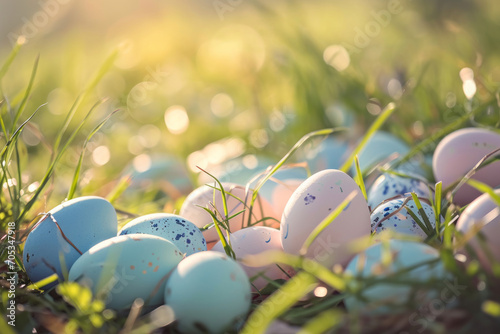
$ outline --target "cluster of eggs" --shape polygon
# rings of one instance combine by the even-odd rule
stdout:
[[[223,181],[221,190],[216,184],[201,186],[187,195],[178,215],[162,213],[143,216],[130,221],[118,231],[117,217],[114,207],[104,199],[96,197],[84,197],[68,201],[50,211],[30,233],[24,246],[24,263],[28,275],[34,283],[56,272],[61,280],[68,279],[88,285],[96,295],[104,295],[108,307],[119,310],[129,308],[136,298],[142,298],[150,308],[165,303],[173,309],[181,332],[220,332],[227,328],[240,326],[250,308],[252,291],[262,290],[271,280],[286,279],[294,275],[293,268],[282,266],[249,267],[242,264],[240,259],[269,250],[282,250],[290,254],[307,256],[328,268],[343,267],[347,275],[364,278],[374,276],[382,278],[409,267],[403,279],[411,282],[445,278],[447,274],[439,261],[439,252],[423,242],[436,228],[438,218],[428,200],[434,196],[423,165],[428,164],[429,157],[418,163],[402,163],[395,174],[383,173],[370,185],[367,200],[352,177],[338,169],[351,149],[346,142],[328,139],[314,152],[305,158],[314,173],[309,178],[303,168],[286,168],[278,170],[260,189],[254,201],[248,186]],[[440,142],[431,158],[434,178],[446,188],[456,183],[487,154],[500,147],[500,134],[488,130],[469,128],[451,133]],[[461,206],[469,204],[458,220],[457,230],[465,234],[479,224],[490,240],[500,232],[499,208],[488,194],[481,195],[466,184],[456,191],[454,202]],[[380,303],[404,303],[414,291],[407,285],[378,284],[364,288],[354,278],[348,287],[354,294],[345,300],[346,309],[354,311],[373,311],[373,305],[378,305],[377,310],[383,312]],[[388,133],[377,132],[359,154],[360,168],[365,171],[377,164],[389,161],[394,154],[403,155],[410,150],[407,145]],[[494,188],[500,186],[500,162],[496,161],[477,171],[472,177]],[[349,202],[333,221],[312,242],[303,254],[303,245],[314,230],[349,196]],[[226,255],[212,216],[226,222],[230,231],[229,239],[237,261]],[[391,240],[380,242],[379,233],[389,230],[398,235],[411,235],[416,241]],[[487,266],[488,258],[475,238],[471,242],[481,261]],[[369,240],[373,245],[361,252],[352,245],[361,240]],[[492,255],[500,261],[499,248],[495,246]],[[222,310],[212,307],[212,300],[217,300]],[[422,220],[431,224],[428,229],[422,229]],[[420,201],[415,203],[410,193],[415,193]],[[389,257],[390,261],[381,265]]]

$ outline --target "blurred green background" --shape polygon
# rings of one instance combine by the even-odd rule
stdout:
[[[139,169],[147,167],[152,156],[173,156],[186,163],[193,185],[197,186],[196,165],[210,169],[226,159],[241,157],[248,166],[255,165],[255,156],[276,163],[300,137],[311,131],[327,127],[348,126],[350,139],[355,141],[388,103],[394,100],[399,108],[384,127],[412,145],[480,104],[494,99],[500,85],[500,8],[495,0],[475,1],[380,1],[285,1],[215,0],[161,1],[157,0],[103,1],[48,0],[37,2],[0,0],[0,59],[4,61],[18,37],[23,34],[27,41],[1,84],[2,95],[15,104],[26,88],[36,57],[40,56],[37,78],[23,120],[43,103],[47,103],[22,133],[25,171],[22,184],[35,184],[44,174],[50,159],[50,149],[73,102],[89,83],[109,54],[118,49],[119,54],[114,64],[87,98],[69,128],[75,128],[96,100],[107,97],[58,167],[53,190],[59,203],[68,191],[85,136],[98,122],[115,109],[120,109],[88,145],[78,193],[108,195],[132,162]],[[499,109],[493,104],[475,120],[480,124],[498,125]]]

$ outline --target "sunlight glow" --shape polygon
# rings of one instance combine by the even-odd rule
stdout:
[[[348,68],[350,61],[350,57],[348,52],[343,46],[339,45],[329,45],[324,51],[323,56],[324,62],[333,67],[340,72]]]
[[[164,116],[165,123],[169,131],[173,134],[182,134],[188,129],[189,125],[189,120],[188,115],[184,107],[176,105],[177,106],[172,106],[167,109]]]
[[[106,164],[110,161],[110,151],[108,147],[103,145],[102,146],[98,146],[92,153],[92,157],[95,164],[99,166],[102,166]]]

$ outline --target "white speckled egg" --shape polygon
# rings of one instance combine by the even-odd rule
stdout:
[[[419,237],[424,239],[428,236],[420,227],[410,215],[405,208],[401,209],[397,214],[383,221],[383,219],[402,207],[405,199],[394,199],[379,206],[371,213],[371,225],[372,231],[379,233],[385,230],[391,230],[397,233],[405,234]],[[422,201],[421,201],[421,205],[429,220],[434,229],[436,224],[433,207]],[[406,205],[423,223],[424,221],[418,210],[414,201],[410,200]]]
[[[393,153],[397,153],[401,156],[405,154],[409,151],[408,145],[398,138],[391,134],[383,131],[377,131],[370,139],[364,147],[359,153],[359,162],[361,171],[364,171],[372,167],[376,164],[389,158]],[[355,168],[353,164],[352,172],[355,173]]]
[[[108,201],[99,197],[89,196],[76,198],[63,203],[49,211],[51,217],[47,216],[36,225],[27,237],[24,247],[23,256],[23,262],[28,276],[32,282],[40,281],[56,272],[61,280],[63,279],[63,268],[70,269],[73,264],[81,255],[63,236],[53,220],[55,220],[68,240],[76,246],[80,252],[84,253],[94,245],[117,234],[117,218],[115,209]],[[45,287],[46,289],[55,286],[57,281]],[[64,264],[61,264],[60,255],[64,257]]]
[[[383,243],[375,244],[353,258],[346,268],[344,273],[361,279],[360,281],[348,280],[348,290],[358,290],[359,295],[355,294],[348,296],[345,300],[345,305],[348,311],[373,314],[386,314],[408,310],[406,303],[411,300],[412,290],[415,285],[411,282],[427,282],[431,280],[439,280],[439,289],[435,290],[431,289],[421,290],[413,304],[412,309],[425,306],[435,296],[442,292],[448,276],[441,261],[439,261],[439,251],[425,244],[410,241],[390,240],[387,244]],[[388,264],[382,264],[382,258],[386,251],[389,251],[392,257]],[[380,281],[364,288],[365,279],[380,279]],[[390,277],[391,282],[384,282],[384,278]],[[405,268],[414,267],[414,269],[404,272]],[[430,262],[435,259],[438,262]]]
[[[489,270],[491,269],[491,261],[487,255],[487,251],[482,247],[487,247],[495,261],[500,261],[500,247],[498,242],[500,239],[500,207],[498,207],[489,194],[483,194],[468,205],[466,209],[461,214],[456,226],[457,231],[461,232],[464,236],[470,233],[474,233],[473,229],[478,228],[480,232],[485,239],[484,246],[477,236],[472,238],[469,243],[483,267]],[[500,188],[494,192],[500,196]],[[459,252],[467,253],[463,248]],[[471,255],[468,255],[469,261]]]
[[[166,213],[157,213],[143,216],[135,219],[126,224],[119,232],[118,235],[134,234],[141,233],[155,235],[167,239],[176,245],[180,251],[188,256],[194,253],[207,250],[206,241],[198,227],[189,221],[178,215]]]
[[[280,231],[274,228],[259,226],[255,226],[236,231],[230,235],[230,240],[232,248],[236,255],[237,261],[249,255],[255,255],[270,250],[283,250],[281,243]],[[254,276],[262,273],[267,277],[273,280],[282,279],[286,280],[294,274],[293,269],[281,264],[281,268],[286,271],[286,275],[275,263],[264,267],[252,267],[246,266],[240,263],[242,267],[245,271],[249,279]],[[264,277],[259,277],[251,283],[259,290],[265,287],[269,283]],[[211,250],[225,253],[221,242],[219,241]]]
[[[165,285],[163,281],[168,273],[183,259],[183,255],[173,243],[161,237],[145,234],[128,234],[114,237],[97,244],[80,257],[74,264],[69,273],[69,280],[78,282],[89,287],[94,295],[103,294],[106,298],[106,307],[116,310],[121,310],[130,308],[136,297],[144,300],[146,306],[150,307],[162,305]]]
[[[424,182],[414,178],[407,178],[387,173],[378,177],[374,183],[370,188],[367,195],[368,197],[368,205],[373,209],[385,200],[398,195],[410,195],[411,192],[415,192],[418,197],[428,198],[430,193],[428,185]]]
[[[250,284],[244,271],[238,263],[220,252],[208,251],[194,254],[181,262],[173,272],[166,284],[165,295],[165,303],[172,308],[180,331],[184,333],[224,333],[231,330],[237,330],[241,325],[249,312],[251,303]]]
[[[436,181],[443,181],[443,189],[460,180],[486,155],[496,149],[500,148],[500,134],[492,131],[480,128],[465,128],[453,132],[443,138],[436,148],[433,157],[433,170]],[[474,174],[473,179],[483,182],[494,188],[500,186],[500,161],[496,161],[486,166],[481,168]],[[454,202],[459,205],[465,205],[471,202],[482,193],[465,183],[457,192],[454,198]]]
[[[219,214],[224,217],[224,210],[221,192],[207,185],[205,185],[196,189],[188,195],[181,207],[179,215],[192,222],[200,228],[213,223],[212,216],[200,207],[208,208],[213,211],[213,207],[208,203],[213,203]],[[249,216],[248,206],[251,200],[251,192],[245,195],[245,187],[237,184],[223,182],[222,184],[226,193],[226,198],[228,209],[228,215],[231,216],[245,209],[244,214],[242,213],[234,217],[230,220],[230,231],[234,232],[246,226],[248,222]],[[271,217],[275,216],[273,209],[265,199],[259,196],[253,208],[251,222],[254,223],[265,217]],[[214,227],[202,232],[209,246],[219,240],[216,229]],[[277,227],[279,223],[274,220],[267,220],[264,222],[259,222],[260,225],[276,226]]]
[[[315,260],[329,267],[335,264],[346,264],[352,255],[346,245],[359,238],[370,236],[370,214],[367,203],[358,186],[351,177],[339,170],[325,170],[314,174],[301,184],[295,191],[286,205],[281,222],[281,240],[285,252],[298,255],[305,241],[311,233],[351,192],[356,191],[356,196],[338,217],[324,230],[318,236],[311,245],[306,256]]]

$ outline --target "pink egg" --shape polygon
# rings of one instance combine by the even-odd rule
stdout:
[[[433,170],[436,181],[442,181],[445,188],[462,179],[482,158],[496,149],[500,148],[500,134],[481,128],[467,128],[455,131],[445,137],[438,145],[433,156]],[[500,185],[500,161],[497,161],[481,168],[474,174],[473,179],[483,182],[492,187],[496,187]],[[455,203],[462,206],[468,204],[481,195],[479,191],[465,183],[457,192],[454,199]]]
[[[354,197],[338,217],[319,234],[309,247],[306,257],[313,259],[326,266],[331,267],[336,264],[345,265],[354,254],[349,247],[351,242],[370,235],[371,231],[370,214],[367,203],[358,186],[351,177],[342,171],[329,169],[321,171],[312,175],[296,189],[285,207],[281,221],[281,239],[284,250],[289,253],[298,255],[304,243],[314,229],[354,191]]]
[[[259,226],[255,226],[236,231],[230,235],[230,240],[232,248],[235,253],[238,261],[249,255],[256,255],[269,250],[282,250],[280,235],[280,231],[274,228]],[[284,272],[275,264],[259,267],[250,267],[242,264],[242,266],[249,278],[262,273],[272,280],[282,279],[286,280],[294,274],[293,269],[284,265],[280,265]],[[269,283],[264,277],[259,277],[251,283],[259,290],[265,287]],[[219,241],[211,250],[225,253],[221,242]]]
[[[489,194],[483,194],[472,202],[468,206],[461,214],[456,226],[456,229],[464,235],[471,238],[469,244],[473,249],[482,265],[487,269],[491,269],[491,262],[488,257],[486,251],[490,251],[494,261],[500,261],[500,247],[498,243],[500,239],[500,209],[492,199]],[[474,229],[478,229],[485,239],[484,246],[478,237],[472,235],[475,233]],[[500,189],[495,191],[497,195],[500,195]],[[465,249],[461,249],[460,252],[466,254]]]
[[[212,216],[202,208],[208,208],[213,212],[215,207],[219,215],[224,217],[224,207],[221,192],[207,185],[205,185],[196,189],[187,196],[180,210],[179,215],[192,222],[200,228],[213,223]],[[247,195],[245,192],[245,187],[237,184],[223,182],[222,184],[226,193],[226,197],[228,212],[228,218],[243,210],[245,211],[237,215],[229,220],[230,227],[230,231],[234,232],[244,227],[248,226],[249,217],[250,213],[248,208],[251,201],[251,190]],[[275,213],[269,202],[259,196],[255,202],[252,211],[250,223],[277,227],[280,224],[274,220],[268,219],[261,221],[264,217],[274,217]],[[212,243],[218,241],[219,239],[216,229],[213,227],[203,232],[209,250]]]

